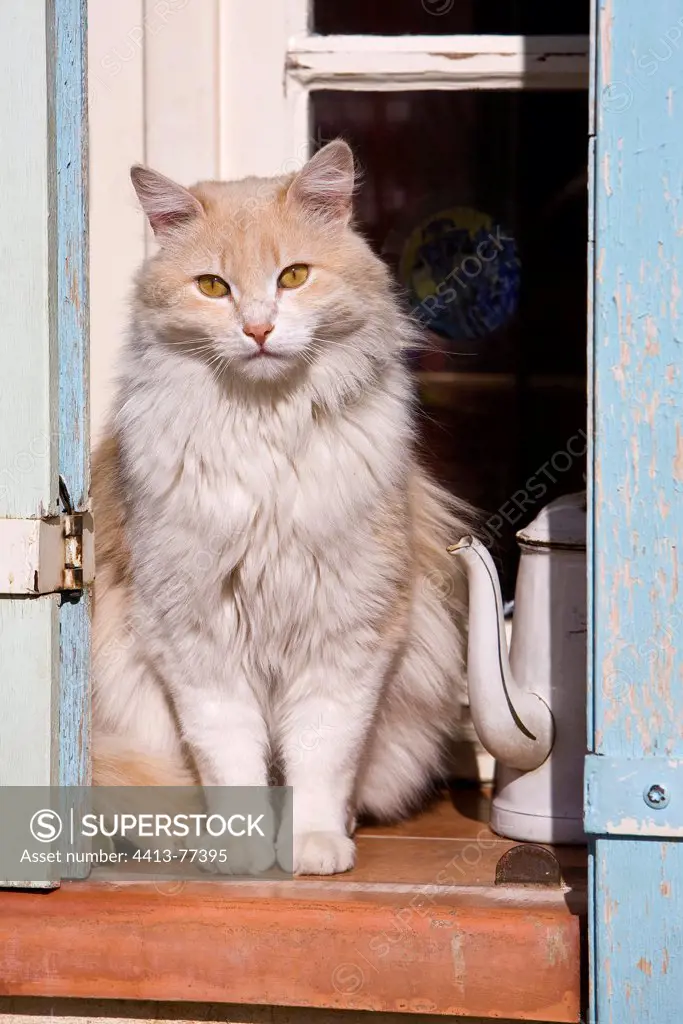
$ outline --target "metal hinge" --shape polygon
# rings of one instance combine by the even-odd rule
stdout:
[[[80,593],[85,585],[93,581],[95,572],[93,519],[90,512],[73,511],[65,487],[61,496],[67,495],[66,503],[67,511],[63,514],[38,518],[0,518],[0,595],[36,595],[66,592],[72,594]]]
[[[589,834],[640,838],[683,839],[683,761],[672,758],[646,757],[639,759],[615,758],[592,754],[586,757],[585,767],[584,829]]]

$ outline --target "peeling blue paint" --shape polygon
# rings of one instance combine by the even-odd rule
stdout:
[[[50,78],[54,141],[55,208],[52,212],[57,254],[56,295],[55,299],[57,351],[59,371],[59,471],[66,483],[75,509],[86,509],[89,501],[89,416],[88,393],[89,365],[87,83],[86,75],[87,31],[86,0],[49,0],[46,7],[51,44]],[[86,593],[76,604],[65,603],[60,610],[60,785],[83,785],[89,780],[89,740],[90,596]]]
[[[679,0],[644,5],[634,0],[594,0],[592,106],[596,140],[591,152],[594,274],[589,399],[593,461],[589,481],[593,510],[590,522],[589,587],[593,642],[589,706],[590,733],[587,784],[598,760],[612,761],[597,768],[603,788],[596,804],[587,799],[586,818],[598,830],[616,834],[591,843],[591,1019],[599,1024],[679,1024],[683,1013],[683,845],[674,838],[644,838],[646,829],[678,829],[680,773],[671,772],[670,784],[679,788],[664,812],[649,809],[642,796],[648,780],[667,759],[683,759],[683,605],[679,591],[683,542],[683,516],[678,499],[683,487],[683,395],[680,292],[683,257],[683,132],[674,115],[683,85],[683,21]],[[615,763],[638,762],[637,776],[612,774]]]
[[[683,760],[647,757],[639,760],[606,757],[601,755],[589,755],[586,761],[585,780],[584,825],[588,833],[598,835],[618,835],[626,837],[671,838],[683,838]]]

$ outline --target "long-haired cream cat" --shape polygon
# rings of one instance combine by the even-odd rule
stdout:
[[[294,871],[323,875],[348,870],[354,863],[353,827],[359,812],[392,819],[413,808],[439,772],[464,699],[464,583],[445,548],[468,529],[459,517],[468,514],[421,470],[416,451],[413,390],[401,351],[415,343],[414,329],[398,307],[387,269],[351,225],[354,170],[349,146],[338,140],[319,151],[298,174],[276,179],[201,183],[188,190],[149,169],[134,167],[132,181],[160,247],[139,272],[111,430],[96,459],[94,490],[99,548],[95,624],[95,781],[100,784],[138,783],[266,786],[274,763],[294,793]]]

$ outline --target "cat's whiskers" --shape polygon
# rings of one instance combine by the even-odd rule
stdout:
[[[335,340],[331,344],[331,348],[337,351],[341,351],[350,356],[352,361],[357,365],[359,359],[364,359],[368,361],[377,372],[382,365],[389,365],[390,361],[388,357],[384,356],[380,359],[379,355],[368,352],[364,346],[362,350],[357,346],[347,342]],[[323,339],[316,339],[321,344],[328,342]],[[378,351],[381,352],[381,348],[378,345]]]

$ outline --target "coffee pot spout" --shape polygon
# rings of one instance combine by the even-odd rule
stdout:
[[[520,686],[513,677],[508,657],[501,592],[497,572],[488,551],[480,541],[468,535],[450,548],[449,552],[464,562],[468,579],[469,600],[468,643],[467,649],[469,702],[473,724],[482,744],[495,759],[507,767],[523,771],[535,770],[546,760],[553,746],[554,736],[553,716],[546,703],[536,694]]]

